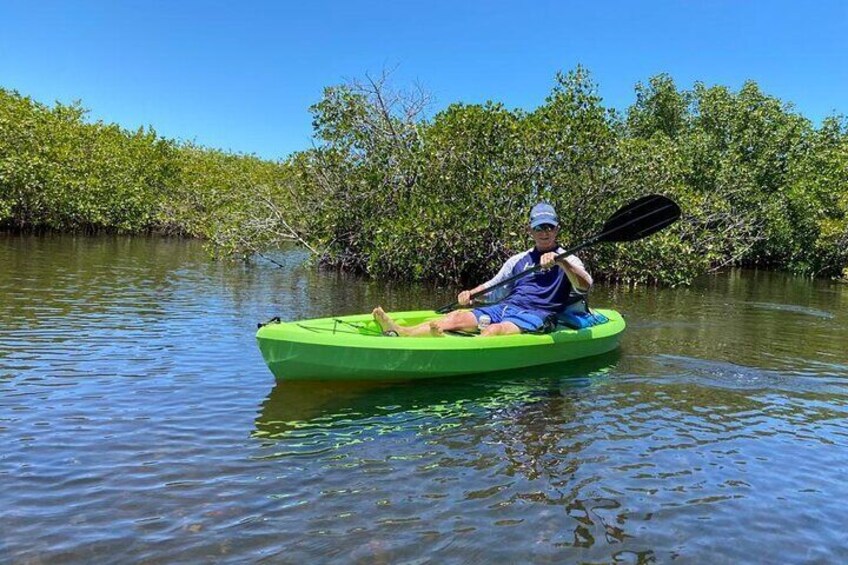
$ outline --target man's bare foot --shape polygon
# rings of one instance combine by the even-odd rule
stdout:
[[[398,335],[405,335],[404,329],[391,319],[379,305],[372,312],[375,321],[380,327],[383,332],[393,332]]]

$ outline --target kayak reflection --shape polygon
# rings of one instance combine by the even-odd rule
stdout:
[[[257,438],[285,438],[291,435],[350,431],[352,426],[390,426],[399,415],[454,417],[480,410],[498,409],[578,388],[590,387],[612,371],[620,358],[619,349],[602,355],[570,362],[502,372],[482,374],[451,380],[442,379],[393,382],[366,381],[348,382],[311,382],[278,380],[266,399],[256,420],[253,436]]]

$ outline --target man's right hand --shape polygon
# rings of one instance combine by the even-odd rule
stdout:
[[[471,291],[467,290],[458,293],[457,301],[460,306],[469,306],[471,303]]]

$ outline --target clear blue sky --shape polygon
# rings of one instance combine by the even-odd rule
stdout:
[[[629,1],[625,2],[387,1],[153,1],[98,1],[0,0],[0,85],[47,103],[80,99],[95,118],[132,128],[149,124],[165,137],[194,140],[204,145],[278,159],[311,144],[311,118],[307,107],[319,100],[324,87],[394,67],[393,84],[402,88],[417,81],[435,96],[434,111],[456,101],[471,103],[493,99],[512,107],[533,108],[543,101],[558,70],[568,70],[581,63],[591,71],[606,105],[624,109],[633,101],[633,85],[663,71],[670,74],[681,88],[689,88],[695,80],[737,88],[747,79],[754,79],[768,93],[795,104],[800,112],[817,122],[833,112],[848,114],[848,1]]]

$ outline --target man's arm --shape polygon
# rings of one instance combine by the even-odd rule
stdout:
[[[593,283],[592,278],[586,270],[581,260],[574,255],[570,255],[556,260],[556,264],[565,271],[574,289],[581,293],[587,293]],[[551,267],[558,254],[562,252],[561,247],[560,250],[549,252],[544,255],[540,258],[540,264]]]
[[[565,272],[575,290],[582,293],[586,293],[592,287],[593,281],[591,276],[585,268],[582,262],[575,255],[571,255],[557,261],[557,263]]]
[[[514,268],[518,261],[528,252],[523,252],[512,256],[508,259],[499,271],[493,278],[470,290],[464,291],[458,294],[457,301],[461,306],[467,306],[471,304],[470,295],[487,289],[512,276]]]

